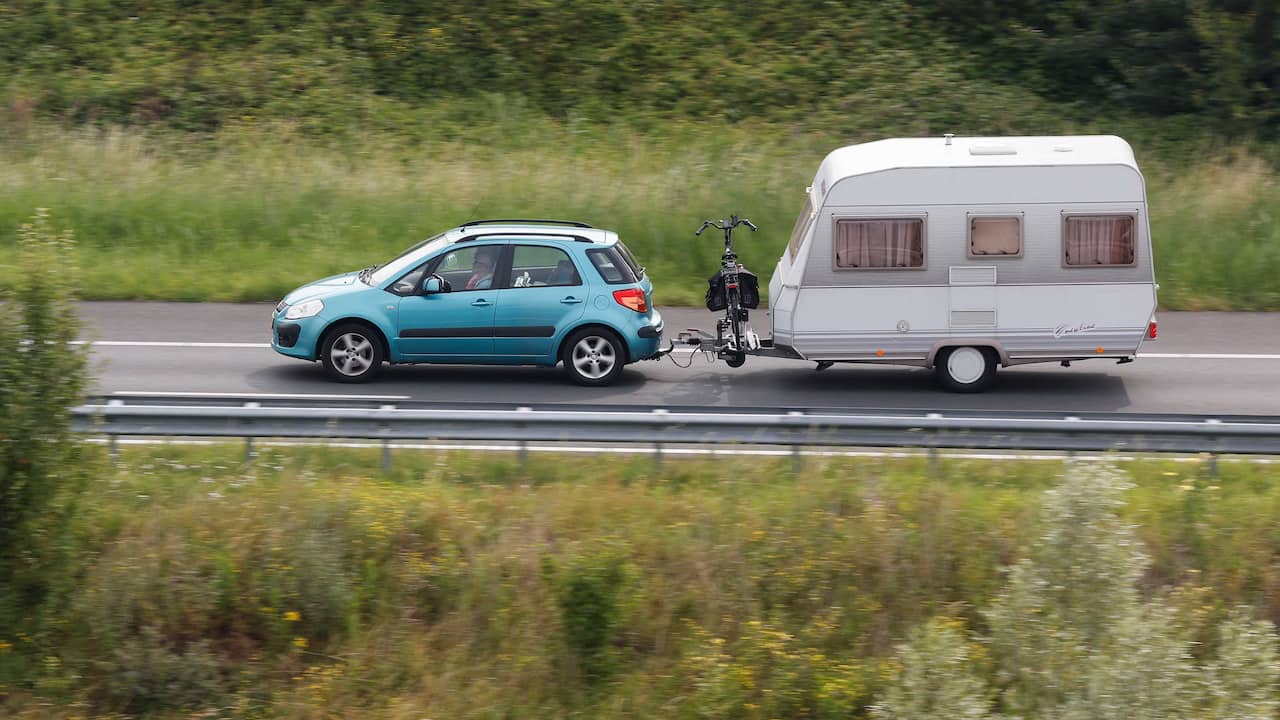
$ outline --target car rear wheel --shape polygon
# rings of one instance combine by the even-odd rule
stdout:
[[[994,383],[999,358],[992,348],[963,346],[942,349],[935,358],[935,372],[939,383],[945,388],[953,392],[970,393],[983,392]]]
[[[621,373],[625,362],[625,349],[620,339],[612,332],[599,328],[585,328],[572,334],[564,345],[562,358],[566,372],[575,383],[586,386],[602,386],[612,384]]]
[[[381,344],[375,333],[366,326],[354,323],[347,323],[335,327],[326,334],[320,348],[320,357],[323,367],[330,378],[340,382],[353,383],[366,382],[373,379],[380,371],[384,358]]]

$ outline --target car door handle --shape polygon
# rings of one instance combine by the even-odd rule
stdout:
[[[491,303],[484,299],[477,299],[471,303],[472,306],[481,307],[486,307],[491,305]]]
[[[568,296],[570,297],[566,297],[560,301],[563,304],[578,304],[584,301],[577,299],[572,296]]]

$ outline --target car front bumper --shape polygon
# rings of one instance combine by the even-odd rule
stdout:
[[[315,350],[318,344],[319,336],[326,325],[325,321],[318,316],[294,320],[284,320],[284,312],[274,314],[271,325],[271,338],[272,348],[281,355],[308,360],[316,360]]]

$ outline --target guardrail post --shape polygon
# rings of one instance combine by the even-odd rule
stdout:
[[[254,445],[254,438],[250,436],[246,435],[245,440],[245,462],[249,463],[253,461],[257,454]],[[246,409],[259,408],[261,403],[251,401],[243,403]]]
[[[112,465],[118,465],[120,460],[119,455],[118,440],[118,436],[114,434],[110,434],[108,437],[108,441],[109,459]]]
[[[938,449],[938,437],[946,431],[936,428],[926,431],[925,447],[928,465],[928,473],[930,477],[937,478],[940,472],[940,463]],[[926,418],[930,420],[941,420],[944,416],[940,413],[927,413]]]
[[[1217,453],[1213,450],[1209,450],[1208,455],[1207,471],[1210,477],[1216,479],[1218,476],[1218,462]],[[1219,447],[1219,438],[1215,435],[1207,439],[1211,447]],[[1220,425],[1222,421],[1213,417],[1205,421],[1207,425]]]
[[[791,445],[791,470],[792,474],[797,476],[801,473],[803,465],[803,446],[797,442]],[[804,413],[800,411],[791,411],[787,413],[787,417],[803,417]]]
[[[655,469],[660,469],[663,461],[663,446],[661,442],[654,442],[654,461]]]
[[[389,441],[384,439],[382,442],[381,465],[381,469],[383,473],[387,473],[391,468],[392,457],[391,454],[391,446]]]

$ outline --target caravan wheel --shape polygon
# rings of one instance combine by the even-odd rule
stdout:
[[[935,372],[940,385],[953,392],[971,393],[984,391],[993,383],[999,359],[993,349],[964,346],[942,349],[937,355],[935,362]]]

